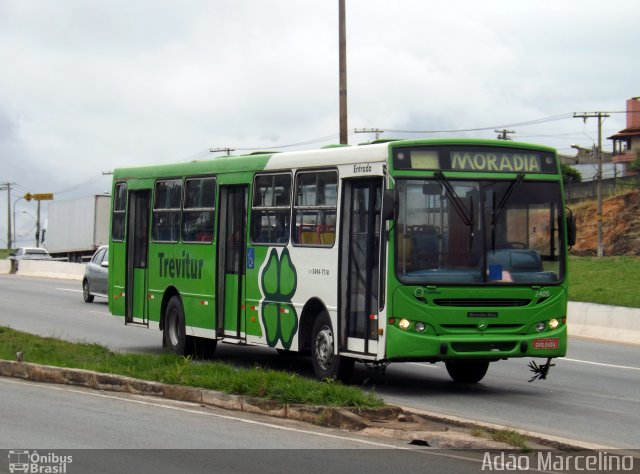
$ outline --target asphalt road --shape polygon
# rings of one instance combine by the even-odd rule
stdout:
[[[34,383],[0,377],[0,391],[2,395],[0,434],[0,451],[7,450],[7,454],[0,457],[0,472],[7,472],[12,451],[28,450],[48,459],[52,454],[70,461],[63,472],[180,473],[250,473],[350,472],[355,473],[422,472],[428,466],[428,472],[451,473],[481,473],[482,453],[450,452],[410,446],[389,439],[367,438],[337,430],[311,426],[302,423],[201,407],[197,405],[137,396],[95,391],[75,387]]]
[[[640,445],[640,379],[639,346],[626,345],[571,338],[567,357],[556,361],[556,366],[551,369],[548,380],[529,383],[528,359],[501,361],[491,365],[488,374],[481,383],[471,386],[459,386],[451,382],[442,364],[431,365],[410,363],[390,365],[384,375],[370,371],[357,363],[353,383],[375,391],[390,403],[499,424],[610,447],[638,449]],[[121,351],[161,352],[161,332],[137,327],[125,327],[122,319],[109,315],[106,303],[97,298],[94,304],[83,303],[78,282],[5,276],[0,276],[0,324],[38,334],[100,343]],[[264,366],[295,371],[312,376],[310,360],[302,357],[282,358],[274,350],[220,345],[215,357],[243,365],[251,365],[257,362]]]

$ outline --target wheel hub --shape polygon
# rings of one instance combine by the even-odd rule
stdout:
[[[332,364],[333,356],[333,337],[331,329],[325,326],[317,335],[316,340],[315,359],[322,370],[329,370]]]
[[[169,314],[168,323],[168,328],[169,338],[172,346],[176,346],[179,342],[178,333],[178,321],[177,314],[174,310]]]

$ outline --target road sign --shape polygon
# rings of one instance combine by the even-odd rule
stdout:
[[[32,198],[37,201],[49,200],[53,200],[54,198],[52,193],[43,193],[39,194],[33,194]]]
[[[33,195],[31,193],[27,193],[24,195],[24,199],[29,202],[30,201],[33,199]]]

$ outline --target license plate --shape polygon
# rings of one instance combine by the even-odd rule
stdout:
[[[533,339],[533,349],[557,349],[559,346],[559,338],[544,338],[540,339]]]

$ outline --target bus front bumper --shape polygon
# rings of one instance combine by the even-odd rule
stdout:
[[[459,359],[500,359],[530,357],[538,358],[561,357],[566,355],[567,345],[567,326],[563,325],[554,330],[533,334],[493,334],[489,333],[454,335],[444,335],[420,334],[415,332],[402,330],[397,327],[389,325],[387,329],[387,348],[386,359],[390,361],[397,360],[414,360],[433,361]]]

